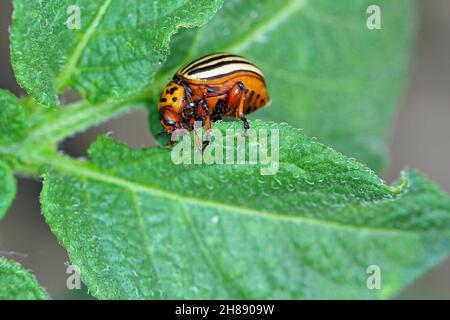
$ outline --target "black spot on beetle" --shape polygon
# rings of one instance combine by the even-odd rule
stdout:
[[[165,93],[168,94],[169,94],[169,89],[166,89]]]
[[[178,87],[172,87],[170,90],[170,94],[172,95],[177,89],[178,91]]]
[[[172,99],[173,102],[176,102],[177,100],[176,96],[175,98],[174,96]]]
[[[161,97],[160,102],[165,102],[168,100],[166,98],[162,98]]]

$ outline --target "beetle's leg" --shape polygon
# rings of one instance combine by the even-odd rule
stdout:
[[[199,111],[198,113],[199,107],[200,106],[202,106],[202,116],[200,117],[205,118],[209,113],[209,106],[205,99],[201,98],[197,100],[194,103],[196,107],[196,113],[198,117],[199,115]]]
[[[235,112],[236,118],[243,121],[245,132],[250,128],[247,119],[245,118],[244,111],[245,94],[247,90],[242,82],[237,82],[230,90],[228,96],[227,106],[227,110],[230,110],[235,105]]]
[[[203,148],[201,147],[201,143],[198,135],[196,134],[198,133],[194,133],[194,142],[195,146],[199,151],[202,155],[203,153]]]
[[[212,112],[211,113],[212,121],[217,121],[222,120],[222,116],[225,112],[226,114],[226,101],[222,99],[220,99],[214,107]]]
[[[197,120],[199,119],[198,109],[198,105],[195,103],[193,103],[193,109],[194,119]]]
[[[195,119],[194,118],[190,118],[189,123],[190,130],[192,130],[193,126],[194,128]]]
[[[210,141],[211,127],[211,116],[208,114],[205,118],[205,138],[203,142],[202,151],[203,152],[207,146],[208,146]]]
[[[191,89],[186,85],[187,84],[181,83],[185,89],[184,95],[185,101],[186,99],[186,104],[182,110],[182,114],[187,118],[195,117],[196,110],[195,109],[195,105],[192,98],[192,93]]]
[[[199,112],[198,108],[200,103],[201,103],[201,99],[200,99],[198,100],[197,100],[193,102],[192,103],[193,112],[195,120],[199,120],[200,118]]]
[[[246,133],[249,128],[250,128],[249,124],[244,114],[244,110],[245,94],[247,91],[243,83],[241,82],[236,83],[238,84],[238,85],[241,89],[241,95],[238,107],[237,106],[236,117],[241,120],[242,120],[244,124],[244,129]]]
[[[205,118],[205,111],[209,110],[208,109],[208,106],[205,100],[200,98],[194,102],[195,107],[194,108],[195,120],[199,120],[200,118],[202,121],[202,126],[205,122],[205,129],[208,125],[208,121],[209,123],[209,129],[210,127],[210,119],[208,114],[207,113]],[[195,134],[194,141],[195,145],[202,155],[205,148],[206,148],[207,144],[205,145],[206,140],[200,141],[199,137],[196,132]],[[202,115],[200,116],[199,112],[199,108],[200,104],[202,107]]]
[[[207,100],[203,100],[202,103],[202,105],[204,113],[206,113],[206,115],[209,115],[209,107],[207,102],[205,101]]]
[[[211,116],[208,111],[210,111],[206,102],[202,102],[203,109],[204,113],[206,110],[206,114],[203,118],[205,129],[205,137],[202,142],[202,147],[200,148],[200,143],[197,138],[196,144],[197,146],[201,151],[202,155],[205,149],[209,144],[210,137],[211,131]]]
[[[201,146],[202,143],[199,137],[199,134],[198,129],[194,124],[196,120],[197,119],[191,119],[191,122],[194,129],[194,144],[195,146],[199,151],[202,155],[203,153],[203,148]],[[201,127],[200,129],[200,135],[201,133]]]
[[[204,119],[205,123],[205,137],[202,142],[200,140],[197,134],[196,132],[195,134],[194,141],[196,146],[202,154],[205,149],[209,144],[210,140],[211,128],[211,117],[208,113]]]
[[[186,105],[182,110],[182,114],[185,119],[189,119],[194,117],[195,115],[195,111],[193,105],[187,104]]]

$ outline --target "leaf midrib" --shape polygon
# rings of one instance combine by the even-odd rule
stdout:
[[[299,223],[344,230],[356,233],[363,233],[367,234],[382,233],[408,235],[413,236],[418,234],[431,233],[435,232],[435,230],[428,231],[406,230],[401,229],[359,226],[303,216],[291,216],[284,214],[277,214],[260,210],[254,208],[242,207],[194,197],[182,195],[178,193],[162,190],[150,185],[145,185],[127,180],[119,177],[115,177],[100,171],[93,168],[86,162],[76,161],[61,155],[53,155],[51,160],[47,158],[45,162],[52,165],[58,171],[67,173],[118,186],[129,190],[133,192],[140,192],[152,194],[176,201],[181,201],[187,203],[191,203],[220,210],[225,210],[230,212],[254,217],[279,221]]]
[[[104,0],[95,15],[85,32],[82,36],[80,41],[73,51],[66,63],[63,67],[58,75],[55,80],[55,87],[58,92],[64,89],[67,83],[67,82],[75,71],[79,60],[83,52],[93,35],[96,29],[100,23],[106,12],[112,0]]]

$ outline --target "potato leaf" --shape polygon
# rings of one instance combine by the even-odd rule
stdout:
[[[279,169],[276,175],[260,175],[262,164],[175,165],[171,160],[171,150],[167,148],[130,149],[107,138],[99,138],[89,149],[90,161],[83,164],[67,159],[47,169],[41,198],[43,213],[52,230],[68,252],[73,263],[80,268],[82,278],[92,293],[99,298],[193,298],[197,299],[228,298],[274,299],[294,298],[389,298],[445,257],[450,249],[450,199],[425,178],[414,171],[406,172],[396,186],[387,186],[367,167],[309,138],[291,126],[253,121],[249,124],[255,129],[279,130]],[[381,274],[381,290],[370,290],[367,285],[369,266],[379,266]],[[216,123],[221,130],[242,128],[240,122]],[[277,145],[269,140],[269,151]]]
[[[0,89],[0,145],[3,145],[15,143],[22,141],[26,136],[28,132],[28,121],[26,112],[19,99],[8,91]]]
[[[17,263],[13,261],[0,258],[0,300],[45,300],[49,298],[46,292],[38,283],[33,275],[22,267]]]

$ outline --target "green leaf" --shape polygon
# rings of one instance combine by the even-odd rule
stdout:
[[[240,54],[252,59],[265,73],[269,92],[274,104],[255,113],[253,117],[280,122],[287,122],[296,127],[303,128],[308,135],[317,137],[325,143],[346,154],[352,155],[378,172],[382,169],[386,152],[385,141],[389,135],[394,108],[404,82],[414,28],[414,2],[409,0],[390,1],[386,0],[342,0],[338,1],[328,0],[311,1],[299,0],[278,1],[266,0],[229,0],[209,23],[199,29],[184,31],[174,37],[171,48],[172,54],[156,82],[159,86],[164,85],[174,71],[184,63],[196,57],[213,52],[225,51]],[[380,5],[383,30],[367,30],[366,20],[369,16],[366,12],[369,5]],[[154,133],[161,131],[154,103],[151,107],[151,127]]]
[[[73,263],[80,268],[82,278],[92,293],[99,298],[187,298],[205,299],[226,298],[278,299],[291,298],[382,298],[391,297],[446,256],[450,248],[450,199],[419,173],[407,172],[395,187],[385,185],[373,172],[361,164],[309,138],[290,126],[251,121],[251,129],[279,129],[279,172],[275,175],[260,175],[260,169],[265,165],[176,165],[172,163],[170,148],[133,149],[102,137],[89,149],[91,162],[81,163],[66,158],[54,164],[46,174],[41,198],[43,213],[52,230],[68,252]],[[369,290],[366,285],[369,265],[377,265],[381,268],[382,290]],[[243,128],[239,122],[216,123],[221,130]]]
[[[0,220],[2,219],[6,212],[9,208],[13,201],[16,193],[16,184],[15,179],[11,170],[4,162],[0,160]]]
[[[0,145],[16,143],[22,141],[26,136],[28,132],[28,127],[27,114],[20,101],[16,96],[5,90],[0,89]]]
[[[11,38],[13,67],[18,81],[36,100],[45,105],[57,105],[57,94],[71,86],[90,101],[98,101],[123,98],[139,92],[149,84],[157,69],[166,58],[170,36],[180,27],[190,27],[199,26],[208,21],[221,5],[223,0],[201,0],[193,2],[185,0],[133,1],[105,1],[77,0],[69,2],[60,0],[38,1],[15,0]],[[75,6],[79,7],[80,29],[73,28],[76,24],[77,10]]]
[[[49,298],[46,292],[38,283],[32,274],[24,269],[17,263],[13,261],[4,259],[0,259],[0,300],[45,300]]]

